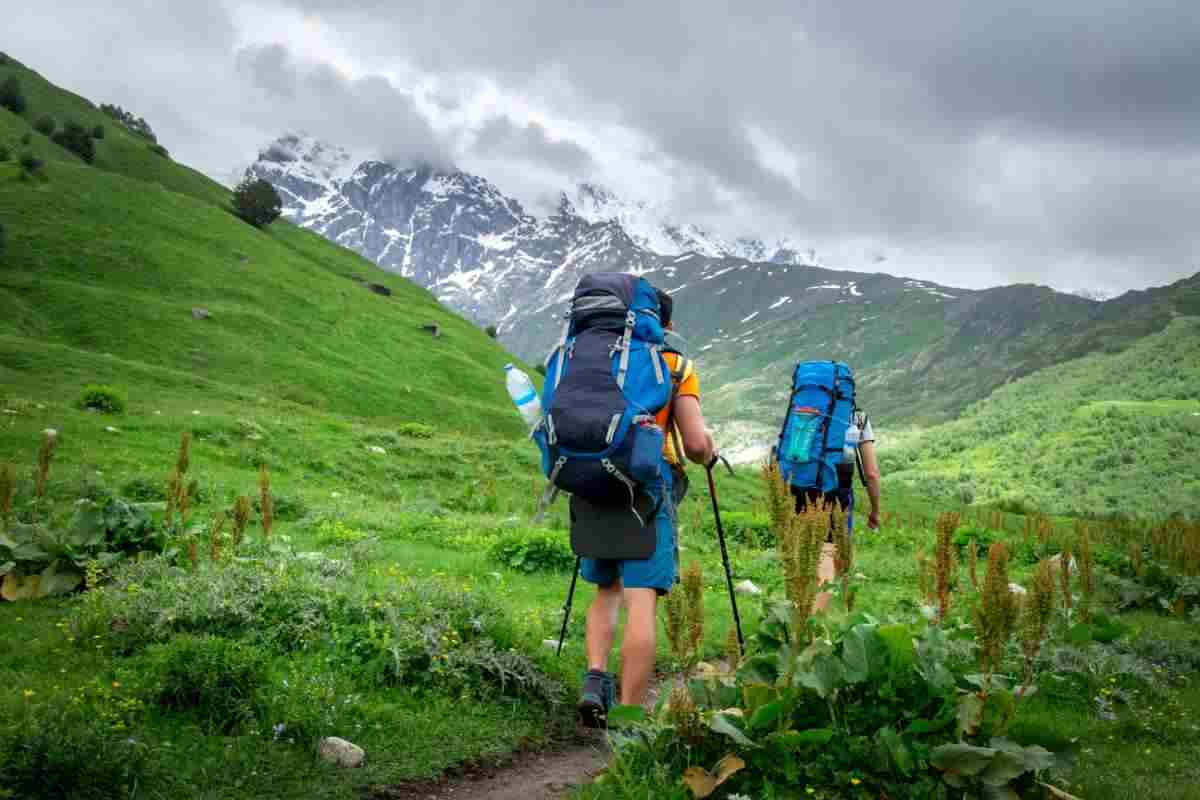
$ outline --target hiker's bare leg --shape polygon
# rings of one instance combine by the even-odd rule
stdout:
[[[586,647],[589,669],[607,671],[610,653],[614,642],[622,596],[622,582],[618,579],[613,585],[598,587],[596,595],[588,611],[586,631]]]
[[[622,705],[640,705],[645,699],[655,664],[657,623],[656,614],[657,592],[653,589],[638,588],[625,590],[624,595],[627,617],[622,650],[621,701]]]
[[[821,559],[818,568],[818,585],[826,583],[833,583],[835,576],[834,556],[836,547],[830,543],[823,544]],[[819,592],[814,599],[814,612],[827,610],[832,597],[830,592]]]

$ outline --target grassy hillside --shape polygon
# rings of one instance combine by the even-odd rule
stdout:
[[[1121,353],[1092,355],[1044,370],[999,389],[986,400],[974,405],[957,421],[933,428],[884,456],[884,472],[931,495],[973,497],[976,502],[1016,499],[1064,512],[1154,514],[1180,511],[1195,515],[1200,508],[1200,318],[1178,318],[1163,332],[1146,337]]]
[[[1034,285],[1017,285],[978,291],[952,289],[886,275],[839,272],[814,268],[724,263],[701,283],[693,282],[676,294],[679,326],[714,391],[708,394],[708,407],[717,421],[752,421],[773,433],[782,420],[792,369],[801,360],[836,359],[850,363],[857,372],[861,403],[883,424],[927,425],[945,422],[1005,383],[1088,353],[1120,351],[1145,335],[1162,330],[1177,314],[1200,315],[1200,276],[1101,304]]]
[[[161,405],[169,395],[288,401],[353,416],[436,423],[456,430],[517,430],[498,376],[508,356],[474,327],[439,305],[428,293],[313,235],[280,222],[264,232],[243,224],[227,211],[229,192],[197,173],[151,151],[147,141],[125,130],[85,100],[56,88],[12,61],[0,75],[18,74],[30,106],[22,118],[0,109],[0,139],[16,153],[31,151],[48,162],[42,179],[21,181],[16,163],[0,164],[0,218],[8,232],[8,245],[0,263],[0,374],[9,393],[27,386],[69,395],[87,382],[109,382],[130,391],[132,403]],[[32,129],[31,122],[45,113],[106,128],[91,167]],[[360,284],[365,280],[391,288],[390,298],[372,293]],[[193,321],[192,307],[209,309],[212,319]],[[435,340],[419,326],[440,325],[444,336]]]
[[[104,138],[96,142],[95,167],[142,180],[214,204],[222,204],[228,201],[229,191],[200,173],[150,150],[153,143],[131,132],[99,109],[98,105],[48,82],[39,74],[9,57],[7,64],[0,65],[0,83],[11,76],[17,76],[28,105],[23,115],[17,116],[0,107],[0,144],[8,145],[14,153],[31,152],[43,159],[57,162],[82,163],[75,155],[61,148],[30,127],[40,118],[49,114],[60,128],[69,121],[78,122],[90,130],[96,126],[104,126]],[[27,134],[31,137],[28,145],[22,141]]]

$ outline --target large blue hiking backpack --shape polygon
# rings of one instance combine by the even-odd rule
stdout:
[[[781,473],[786,481],[793,487],[829,493],[839,489],[838,468],[842,461],[847,431],[856,410],[856,389],[852,370],[845,363],[828,361],[801,362],[795,369],[787,413],[780,435],[776,453]]]
[[[643,522],[650,520],[665,499],[661,497],[664,433],[654,419],[670,400],[672,389],[671,375],[663,355],[665,349],[658,294],[650,282],[632,275],[617,273],[595,273],[583,277],[576,288],[560,341],[546,358],[546,377],[541,399],[544,417],[532,434],[543,452],[543,469],[549,480],[543,507],[560,491],[572,494],[600,507],[627,507]]]

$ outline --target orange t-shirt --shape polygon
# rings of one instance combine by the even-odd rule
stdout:
[[[674,438],[671,431],[666,431],[670,409],[670,403],[656,416],[656,422],[666,433],[664,449],[664,456],[670,464],[682,464],[682,459],[675,453]],[[690,396],[699,399],[700,395],[700,389],[698,377],[695,372],[694,365],[688,361],[676,397]],[[673,353],[665,353],[664,357],[672,373],[679,369],[680,356]]]

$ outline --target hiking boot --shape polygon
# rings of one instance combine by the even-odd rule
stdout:
[[[585,673],[578,709],[582,725],[591,728],[606,728],[607,712],[615,703],[615,676],[611,673],[598,670],[590,670]]]

